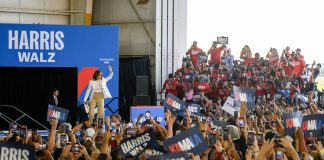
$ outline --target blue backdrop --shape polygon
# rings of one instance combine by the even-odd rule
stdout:
[[[114,74],[113,78],[107,84],[112,97],[118,97],[118,92],[119,62],[118,40],[119,28],[116,26],[84,26],[52,25],[41,25],[11,24],[0,24],[0,66],[5,67],[78,67],[78,73],[78,87],[78,105],[82,102],[89,81],[92,77],[93,72],[98,69],[102,71],[105,77],[109,74],[108,65],[112,66]],[[110,106],[114,110],[118,108],[118,102],[116,101]],[[111,99],[106,99],[105,102],[106,103]]]

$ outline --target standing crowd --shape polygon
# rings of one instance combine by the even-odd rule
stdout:
[[[141,114],[135,122],[126,122],[118,115],[93,120],[86,119],[81,123],[73,127],[67,123],[58,124],[58,120],[54,119],[50,122],[51,128],[47,139],[43,139],[36,130],[28,130],[26,125],[14,131],[12,129],[5,140],[15,143],[29,144],[35,146],[37,159],[88,159],[110,159],[114,160],[129,159],[153,159],[157,155],[162,155],[159,159],[168,159],[164,155],[168,154],[167,146],[162,145],[164,141],[172,138],[193,127],[198,127],[209,148],[198,154],[194,154],[189,151],[185,152],[190,159],[212,160],[267,159],[317,159],[324,159],[323,137],[319,136],[306,136],[302,128],[298,127],[292,135],[286,134],[282,115],[286,113],[301,111],[303,115],[323,114],[323,110],[316,102],[317,96],[315,81],[320,72],[321,64],[306,64],[300,48],[292,52],[288,46],[280,54],[276,48],[271,48],[265,57],[260,57],[259,53],[252,54],[251,49],[246,44],[242,49],[239,59],[235,59],[230,49],[226,45],[213,42],[207,53],[198,47],[195,41],[183,59],[182,67],[173,74],[169,74],[169,78],[165,81],[161,93],[165,91],[165,95],[172,94],[187,103],[199,105],[202,118],[191,116],[190,110],[186,109],[182,117],[165,108],[165,125],[152,118],[148,119]],[[234,86],[242,88],[255,88],[255,109],[251,109],[244,101],[240,105],[240,110],[234,116],[221,109],[228,97],[234,97]],[[148,132],[153,132],[154,145],[144,145],[144,147],[138,147],[143,139],[135,138],[138,149],[134,156],[126,156],[122,153],[133,147],[129,143],[127,147],[122,143],[126,140]],[[225,125],[219,126],[215,121],[222,121]],[[78,137],[76,133],[81,133]]]

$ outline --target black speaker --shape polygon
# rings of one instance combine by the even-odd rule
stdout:
[[[147,96],[148,94],[148,76],[136,76],[136,95],[139,96]]]
[[[150,105],[150,96],[133,96],[133,106],[146,105]]]

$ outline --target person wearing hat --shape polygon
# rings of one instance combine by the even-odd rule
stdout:
[[[300,59],[304,61],[304,57],[301,53],[301,49],[299,48],[296,49],[296,54],[298,57]]]

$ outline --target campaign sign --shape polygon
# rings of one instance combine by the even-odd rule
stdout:
[[[31,160],[36,159],[35,154],[35,147],[32,145],[28,145],[24,144],[1,141],[0,142],[0,159],[3,160],[10,160],[14,159],[21,160],[19,159]]]
[[[300,111],[297,112],[283,113],[283,122],[285,133],[285,134],[290,135],[294,135],[295,133],[295,129],[299,127],[301,127],[302,122],[303,118],[302,112]]]
[[[51,121],[53,119],[58,119],[58,123],[62,123],[66,122],[67,116],[68,118],[69,111],[70,110],[66,109],[52,105],[48,105],[47,120],[47,121]]]
[[[164,107],[162,106],[132,106],[130,109],[130,117],[131,121],[135,123],[137,121],[137,117],[141,114],[143,114],[143,116],[141,120],[140,121],[141,124],[145,124],[149,121],[151,117],[162,126],[165,126],[164,113]]]
[[[188,109],[190,116],[190,117],[194,117],[200,114],[200,112],[201,106],[197,104],[188,104],[186,108]]]
[[[187,152],[192,153],[197,155],[203,152],[208,149],[208,146],[202,135],[198,126],[196,126],[184,131],[177,135],[163,141],[163,145],[168,152],[172,153],[183,152]]]
[[[250,109],[255,108],[255,94],[256,90],[253,88],[242,88],[235,86],[234,87],[234,95],[235,103],[235,107],[240,107],[242,101],[247,103],[247,108]]]
[[[232,97],[228,97],[221,109],[225,111],[231,115],[234,116],[234,112],[236,111],[240,111],[240,108],[235,106],[235,101]]]
[[[177,112],[177,114],[180,110],[184,110],[186,106],[186,103],[170,93],[169,93],[165,100],[163,104],[164,108],[168,109],[173,113]]]
[[[153,130],[149,130],[145,132],[134,137],[123,139],[120,143],[119,149],[122,156],[127,157],[136,157],[142,154],[147,145],[148,147],[149,143],[154,143],[155,141],[155,136]]]
[[[199,63],[207,63],[208,57],[207,55],[202,54],[198,54],[198,59]]]
[[[228,37],[220,36],[222,37],[217,37],[217,42],[220,44],[228,44]]]
[[[179,152],[177,153],[173,153],[165,154],[157,156],[154,156],[150,157],[150,160],[185,160],[189,159],[188,154],[185,152]]]
[[[303,117],[302,126],[302,128],[304,132],[305,137],[310,137],[310,135],[314,136],[319,137],[324,135],[323,128],[324,115],[322,114],[310,114],[312,115],[307,115]]]
[[[213,124],[218,127],[225,128],[227,126],[227,122],[218,120],[213,120]]]
[[[162,155],[166,153],[166,152],[163,147],[158,141],[152,141],[152,142],[148,144],[144,150],[144,153],[143,153],[145,157],[151,159],[150,157],[155,156]]]

